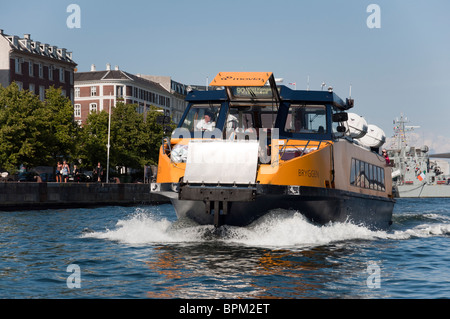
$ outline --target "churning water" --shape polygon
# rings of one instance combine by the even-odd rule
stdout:
[[[298,212],[275,211],[247,227],[222,227],[216,231],[213,226],[200,226],[185,220],[177,220],[172,205],[129,207],[110,207],[38,211],[0,212],[0,298],[278,298],[450,298],[450,199],[399,199],[395,207],[392,227],[386,231],[375,231],[349,223],[338,223],[321,226],[311,224]]]

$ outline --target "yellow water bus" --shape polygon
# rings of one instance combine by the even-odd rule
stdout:
[[[217,89],[206,91],[191,91],[186,98],[188,105],[182,118],[170,138],[165,138],[160,150],[156,183],[151,184],[151,191],[160,193],[170,197],[178,218],[188,218],[200,224],[246,226],[271,211],[297,211],[314,223],[325,224],[332,222],[351,222],[385,230],[390,225],[395,201],[392,194],[391,168],[385,165],[385,159],[378,153],[383,141],[370,145],[364,144],[362,138],[367,132],[367,126],[356,139],[350,132],[348,111],[353,105],[353,99],[342,100],[331,89],[324,91],[293,90],[285,86],[276,84],[273,74],[269,72],[220,72],[209,85]]]

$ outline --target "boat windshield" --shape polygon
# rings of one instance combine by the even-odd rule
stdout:
[[[181,126],[183,128],[185,128],[191,132],[198,131],[213,131],[216,127],[216,121],[217,121],[220,109],[221,104],[193,104],[190,108],[188,113]]]
[[[285,130],[286,132],[295,133],[299,133],[322,134],[327,133],[326,109],[325,105],[314,105],[296,104],[292,104],[290,107],[288,116],[286,121]]]
[[[278,110],[278,106],[269,104],[265,105],[260,104],[255,106],[250,105],[246,106],[240,105],[234,105],[231,103],[229,112],[226,123],[227,123],[226,128],[227,130],[234,129],[245,130],[249,130],[253,128],[273,128],[277,114]]]

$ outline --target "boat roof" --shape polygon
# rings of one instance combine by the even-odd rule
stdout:
[[[220,72],[209,85],[222,88],[208,91],[190,91],[185,100],[194,103],[205,103],[231,101],[236,102],[249,102],[256,103],[274,101],[278,101],[297,102],[313,104],[330,104],[342,110],[349,110],[353,105],[353,101],[348,99],[345,102],[333,92],[328,91],[293,90],[283,85],[276,85],[274,78],[273,73],[269,72]]]

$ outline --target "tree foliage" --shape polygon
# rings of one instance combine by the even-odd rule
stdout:
[[[78,152],[78,157],[81,161],[82,166],[86,168],[96,166],[99,161],[106,164],[107,152],[106,144],[107,146],[108,126],[108,113],[104,111],[96,113],[91,113],[88,117],[86,123],[82,128],[79,141],[77,142]]]
[[[40,165],[50,160],[45,151],[47,143],[47,136],[45,118],[45,113],[40,100],[33,94],[28,91],[19,90],[19,87],[14,83],[6,88],[0,87],[0,167],[7,170],[12,170],[22,163],[28,166]]]
[[[76,155],[76,144],[78,140],[80,131],[78,126],[73,119],[73,106],[69,98],[62,96],[62,90],[51,87],[46,92],[46,98],[43,104],[43,112],[45,112],[45,118],[47,125],[48,138],[46,140],[46,148],[53,161],[63,158],[70,159],[75,159]]]
[[[59,161],[64,159],[72,162],[79,162],[86,168],[92,168],[100,161],[105,168],[107,157],[108,125],[109,114],[105,111],[91,113],[83,127],[78,126],[73,119],[73,106],[70,100],[62,95],[61,89],[49,88],[46,92],[46,98],[42,103],[36,95],[20,88],[14,83],[5,88],[0,86],[0,168],[8,170],[14,170],[21,164],[32,166],[46,165],[53,166]],[[110,167],[124,167],[138,169],[146,165],[157,163],[159,147],[163,136],[162,126],[155,121],[160,114],[154,106],[144,115],[137,112],[137,105],[118,102],[111,115],[111,130]]]

